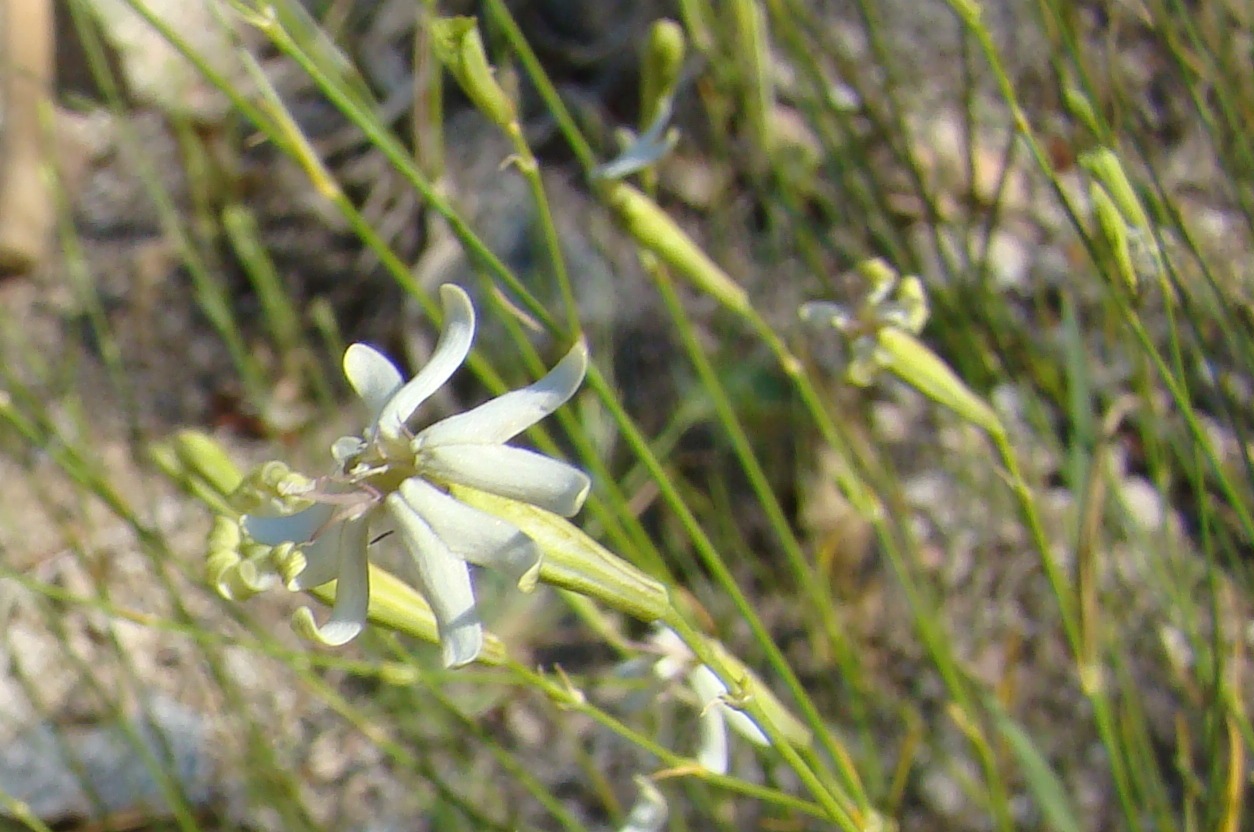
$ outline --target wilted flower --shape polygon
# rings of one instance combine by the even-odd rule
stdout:
[[[672,102],[668,96],[659,103],[655,117],[646,130],[638,136],[633,137],[629,131],[623,131],[625,135],[624,148],[620,154],[612,160],[597,167],[592,174],[596,177],[608,180],[622,179],[654,165],[673,149],[679,139],[678,130],[669,126],[672,113]]]
[[[709,666],[697,662],[692,652],[671,628],[663,626],[657,628],[650,640],[650,646],[661,655],[652,665],[652,672],[659,679],[669,682],[682,678],[695,695],[700,709],[700,738],[696,758],[704,768],[723,775],[728,770],[729,754],[727,731],[728,723],[740,735],[758,746],[770,746],[770,740],[761,729],[747,714],[728,703],[729,690]]]
[[[534,586],[540,559],[539,546],[515,525],[451,497],[449,486],[465,486],[571,517],[581,506],[591,485],[585,474],[562,462],[505,443],[568,401],[583,380],[587,365],[586,347],[580,342],[540,381],[416,431],[414,418],[418,408],[450,378],[469,353],[475,329],[474,309],[466,293],[454,285],[440,287],[446,322],[430,361],[408,382],[388,358],[365,344],[352,344],[344,355],[344,371],[351,386],[370,410],[370,423],[360,436],[341,437],[331,446],[336,472],[289,496],[307,508],[287,514],[280,505],[245,515],[241,526],[254,541],[271,546],[295,544],[283,570],[290,589],[304,590],[337,580],[336,600],[330,620],[319,628],[306,610],[303,628],[327,645],[340,645],[354,638],[364,627],[369,597],[367,551],[373,537],[395,532],[417,567],[418,580],[438,622],[445,665],[458,666],[474,660],[483,646],[483,631],[475,604],[468,562],[510,574],[524,591]]]
[[[929,315],[926,294],[917,276],[901,276],[883,260],[875,259],[861,264],[857,270],[872,283],[872,290],[856,312],[833,302],[811,302],[801,306],[800,315],[804,321],[829,324],[852,341],[853,355],[846,372],[849,381],[860,386],[869,386],[880,369],[887,369],[911,386],[992,435],[1001,435],[1005,431],[993,409],[963,382],[944,360],[917,338]]]
[[[874,259],[859,265],[858,272],[871,283],[871,290],[856,308],[832,302],[818,301],[805,304],[800,308],[800,316],[804,321],[831,325],[850,340],[852,355],[847,372],[850,382],[860,386],[868,386],[872,381],[877,371],[887,363],[882,352],[879,335],[883,329],[890,328],[916,335],[921,331],[929,315],[926,297],[921,281],[915,276],[901,276],[883,260]]]

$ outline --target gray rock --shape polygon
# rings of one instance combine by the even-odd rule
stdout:
[[[214,792],[214,777],[206,742],[205,718],[169,699],[157,698],[150,703],[149,713],[128,726],[118,724],[63,728],[43,720],[0,749],[0,790],[27,804],[35,815],[47,822],[97,818],[124,811],[143,811],[158,815],[169,814],[171,807],[159,778],[170,778],[168,786],[177,789],[192,807],[207,805]]]

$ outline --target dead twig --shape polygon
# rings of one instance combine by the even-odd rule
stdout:
[[[54,39],[53,0],[0,0],[0,104],[3,108],[3,129],[0,133],[0,273],[30,271],[45,253],[54,216],[54,204],[42,171],[47,152],[40,121],[40,110],[51,103],[54,66]]]

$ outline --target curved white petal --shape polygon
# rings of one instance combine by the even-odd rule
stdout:
[[[368,408],[371,422],[377,419],[385,404],[402,386],[403,378],[396,366],[384,355],[366,344],[354,343],[347,348],[343,360],[343,370],[349,383]]]
[[[532,385],[506,393],[471,410],[443,419],[421,432],[415,441],[418,447],[448,444],[499,444],[507,441],[553,412],[570,398],[582,382],[587,371],[588,355],[586,345],[580,340],[549,373]]]
[[[679,130],[672,128],[668,129],[668,124],[671,114],[669,98],[667,99],[653,121],[644,133],[637,137],[614,159],[599,166],[593,170],[593,176],[604,179],[621,179],[655,164],[674,148],[679,138]]]
[[[379,435],[386,440],[395,441],[404,433],[407,422],[422,403],[444,384],[464,361],[470,350],[475,328],[475,312],[468,295],[454,284],[446,284],[441,287],[444,316],[444,327],[430,360],[413,379],[403,385],[381,408],[377,421]]]
[[[718,774],[726,774],[729,762],[729,753],[726,723],[723,717],[723,711],[714,704],[706,706],[699,718],[699,743],[696,755],[697,762],[708,770]]]
[[[356,637],[364,628],[366,622],[369,602],[369,580],[367,550],[367,528],[365,523],[345,523],[340,536],[340,553],[335,600],[331,617],[324,625],[309,627],[312,622],[312,617],[300,627],[306,634],[328,646],[341,646]]]
[[[251,538],[259,543],[272,546],[288,542],[302,544],[312,540],[318,532],[331,518],[334,509],[331,505],[320,503],[294,514],[274,517],[246,514],[241,521],[241,525]]]
[[[465,563],[453,554],[434,531],[405,501],[400,494],[395,492],[387,497],[385,504],[395,523],[401,539],[416,564],[421,588],[436,618],[440,635],[445,666],[453,668],[473,661],[481,652],[483,644],[482,626],[476,610],[469,569]]]
[[[509,575],[524,591],[533,588],[537,578],[541,555],[538,545],[513,524],[460,502],[421,479],[412,478],[401,484],[400,492],[405,501],[420,515],[455,555],[474,564],[495,569]]]
[[[331,453],[338,466],[343,467],[347,461],[360,454],[367,448],[366,442],[361,437],[353,436],[345,436],[337,439],[331,446]]]
[[[724,702],[720,702],[719,706],[725,720],[732,729],[743,738],[757,745],[765,747],[771,744],[769,739],[755,721],[747,714],[740,710],[734,708]]]
[[[525,449],[496,445],[446,445],[424,449],[418,462],[424,474],[430,473],[435,479],[476,488],[500,496],[525,502],[563,516],[571,516],[579,510],[590,488],[590,480],[584,473],[567,464]]]

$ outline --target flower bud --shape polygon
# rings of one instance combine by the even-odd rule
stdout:
[[[475,19],[471,17],[449,17],[434,20],[430,25],[434,50],[439,59],[456,79],[463,90],[479,110],[500,128],[507,128],[517,120],[514,104],[495,79],[493,70],[487,59]]]
[[[747,293],[700,248],[657,203],[637,189],[623,182],[616,182],[607,188],[608,203],[617,211],[627,230],[640,245],[653,253],[699,288],[738,314],[748,314],[751,310]]]
[[[655,22],[651,27],[642,66],[641,83],[641,125],[650,125],[663,108],[662,104],[672,98],[681,72],[686,50],[685,36],[682,27],[673,20],[662,19]]]
[[[1069,112],[1086,126],[1093,136],[1103,135],[1098,118],[1091,102],[1084,92],[1069,86],[1064,89],[1064,100]]]
[[[877,338],[877,351],[887,367],[903,380],[937,402],[949,408],[966,420],[980,427],[992,436],[1000,436],[1004,431],[1000,421],[992,409],[978,396],[967,387],[945,362],[912,335],[896,328],[889,327],[881,330]]]
[[[1129,246],[1127,222],[1103,187],[1095,182],[1090,185],[1090,192],[1094,213],[1103,238],[1108,245],[1116,265],[1129,289],[1135,293],[1139,287],[1139,278],[1133,263]]]
[[[231,507],[242,514],[260,513],[291,514],[308,507],[312,503],[303,497],[314,489],[315,484],[313,480],[291,470],[284,462],[271,461],[261,465],[244,477],[228,498]]]
[[[222,596],[231,599],[231,584],[227,577],[242,560],[239,548],[242,538],[238,522],[223,516],[217,516],[208,536],[207,543],[208,552],[205,569],[206,580],[213,585]]]
[[[238,468],[227,453],[218,442],[203,432],[192,430],[183,430],[176,435],[173,446],[178,459],[188,471],[195,474],[223,498],[230,495],[239,485],[243,477]]]
[[[1108,194],[1129,226],[1140,229],[1149,229],[1151,224],[1131,183],[1127,177],[1121,162],[1114,152],[1104,147],[1081,156],[1080,163]]]
[[[263,560],[242,560],[223,574],[218,585],[218,590],[226,598],[236,601],[242,601],[267,590],[276,584],[276,576],[269,569],[269,564]]]

